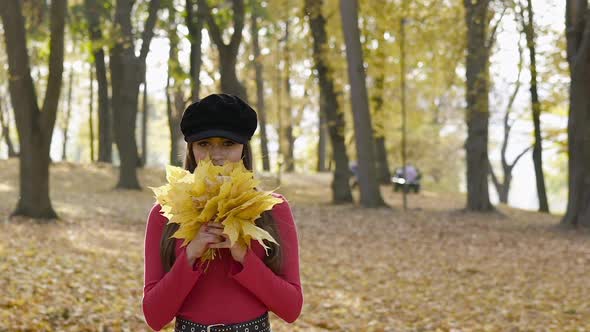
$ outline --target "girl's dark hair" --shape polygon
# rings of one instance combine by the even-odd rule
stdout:
[[[264,263],[276,274],[280,274],[282,260],[280,247],[281,241],[277,228],[276,223],[270,211],[265,211],[255,223],[259,227],[267,231],[279,244],[268,242],[265,243],[270,247],[269,253],[264,259]],[[179,224],[175,223],[168,223],[164,228],[160,242],[160,255],[163,266],[166,272],[170,270],[176,258],[175,253],[175,238],[170,237],[179,229]],[[193,173],[197,164],[192,149],[192,141],[187,144],[187,150],[184,165],[185,169]],[[249,143],[245,143],[243,149],[242,154],[242,158],[244,165],[248,170],[252,170],[252,155]]]

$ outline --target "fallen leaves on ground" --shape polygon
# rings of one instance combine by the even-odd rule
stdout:
[[[461,213],[465,198],[458,194],[423,193],[409,196],[409,211],[401,211],[401,195],[382,187],[385,201],[394,208],[362,209],[352,204],[333,206],[329,204],[329,175],[296,175],[284,175],[279,192],[286,196],[294,211],[300,239],[301,271],[305,300],[302,314],[294,324],[286,324],[272,314],[272,331],[590,331],[590,233],[586,230],[566,230],[558,228],[559,217],[503,207],[496,214]],[[51,170],[51,195],[53,204],[61,219],[54,223],[40,224],[24,218],[7,218],[16,205],[18,193],[18,164],[16,160],[0,161],[0,260],[0,331],[151,331],[144,322],[141,307],[143,272],[143,240],[146,218],[153,203],[152,192],[146,187],[160,185],[164,178],[164,170],[148,169],[139,171],[144,191],[111,190],[116,185],[118,172],[108,165],[53,164]],[[269,189],[277,184],[269,180]],[[164,331],[174,331],[171,324]]]

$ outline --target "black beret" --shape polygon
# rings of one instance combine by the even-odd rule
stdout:
[[[256,113],[248,104],[238,97],[228,94],[212,94],[194,103],[187,107],[182,116],[180,126],[186,142],[192,142],[211,137],[225,137],[242,144],[248,143],[257,128],[257,117]]]

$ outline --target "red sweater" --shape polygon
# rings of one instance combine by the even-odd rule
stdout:
[[[289,323],[295,321],[301,312],[303,297],[299,273],[299,262],[297,233],[291,210],[285,198],[280,195],[274,195],[285,200],[273,208],[272,213],[279,232],[283,261],[280,276],[273,273],[263,262],[265,254],[264,248],[256,241],[251,241],[251,248],[247,250],[243,265],[232,258],[230,251],[226,248],[220,250],[220,255],[211,261],[206,272],[199,265],[199,259],[191,266],[186,255],[186,247],[180,247],[183,240],[176,239],[176,260],[170,271],[166,274],[161,262],[159,241],[168,219],[160,214],[160,204],[154,205],[148,217],[145,238],[145,252],[143,310],[146,322],[153,330],[160,330],[177,316],[201,324],[212,324],[219,323],[228,324],[244,322],[258,317],[270,310]]]

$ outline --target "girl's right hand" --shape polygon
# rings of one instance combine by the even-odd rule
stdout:
[[[189,261],[190,265],[192,265],[196,259],[201,257],[209,247],[209,245],[223,242],[225,239],[222,237],[223,229],[219,227],[212,222],[206,224],[201,226],[197,234],[193,240],[187,245],[187,257]]]

